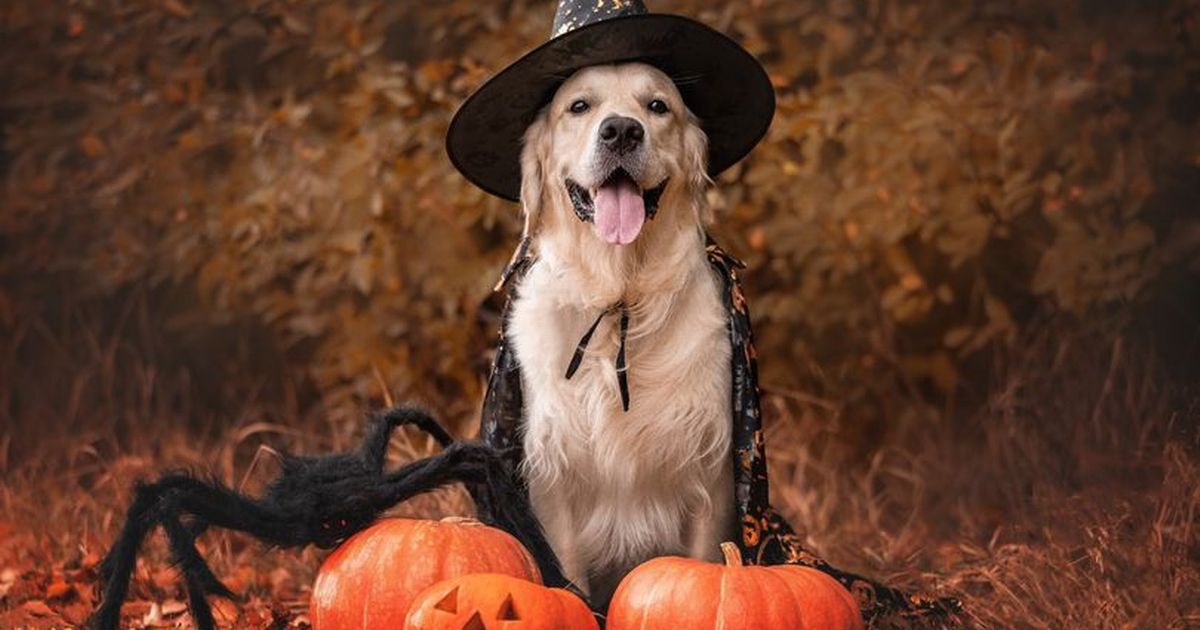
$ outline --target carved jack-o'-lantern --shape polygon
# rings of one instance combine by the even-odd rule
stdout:
[[[566,590],[548,588],[522,579],[500,574],[472,574],[439,582],[418,595],[410,608],[403,630],[600,630],[589,607],[580,599]]]
[[[454,518],[433,521],[393,518],[383,520],[353,536],[330,554],[321,567],[314,584],[310,610],[314,630],[393,630],[401,624],[416,596],[428,587],[444,579],[479,572],[505,573],[540,582],[540,575],[534,559],[513,536],[470,519]]]

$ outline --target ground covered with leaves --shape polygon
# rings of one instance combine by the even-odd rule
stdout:
[[[906,588],[959,597],[966,607],[964,628],[1134,628],[1183,630],[1200,624],[1200,456],[1196,427],[1200,420],[1200,397],[1165,387],[1155,360],[1119,341],[1106,344],[1065,334],[1031,340],[989,389],[989,403],[968,418],[953,422],[932,416],[898,429],[864,461],[846,435],[850,416],[798,392],[776,391],[766,395],[773,500],[819,552],[835,563]],[[157,411],[144,419],[146,431],[125,441],[96,429],[57,442],[62,448],[8,464],[1,486],[5,520],[0,525],[0,627],[52,628],[78,624],[96,603],[96,561],[116,534],[132,481],[178,467],[212,473],[252,494],[277,470],[273,457],[258,444],[314,453],[352,447],[358,424],[345,436],[318,417],[283,424],[264,420],[261,410],[250,408],[237,418],[193,432],[163,421]],[[272,550],[242,536],[214,532],[203,537],[202,552],[243,601],[214,603],[223,628],[304,628],[310,586],[322,552]],[[189,627],[185,594],[159,536],[153,536],[138,566],[125,616],[129,627]],[[400,506],[399,515],[431,517],[470,514],[470,503],[461,492],[450,490]],[[423,437],[398,435],[392,447],[394,464],[430,453],[436,448]]]
[[[1190,0],[1029,2],[766,0],[734,3],[664,0],[651,8],[688,14],[734,36],[765,62],[779,97],[772,131],[751,157],[720,177],[711,196],[717,240],[749,263],[745,276],[761,354],[774,501],[831,562],[905,587],[961,597],[969,626],[983,628],[1190,628],[1200,624],[1200,329],[1200,188],[1200,10]],[[536,1],[405,3],[267,0],[46,2],[9,0],[0,11],[0,628],[77,626],[95,603],[95,564],[119,527],[133,481],[179,467],[209,473],[252,493],[275,471],[271,449],[318,453],[347,448],[361,435],[363,413],[391,398],[424,402],[466,436],[473,435],[496,314],[488,291],[518,238],[517,208],[472,188],[452,169],[441,148],[448,119],[469,90],[548,33],[552,2]],[[217,605],[223,624],[236,627],[299,627],[319,552],[268,550],[242,537],[211,533],[202,551],[245,602]],[[126,614],[134,627],[187,626],[183,592],[157,538],[140,564]],[[452,490],[399,508],[423,516],[468,513],[469,501]],[[432,451],[424,439],[401,437],[393,446],[397,463]]]

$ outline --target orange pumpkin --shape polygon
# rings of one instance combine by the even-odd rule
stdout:
[[[669,557],[653,559],[634,569],[618,586],[608,609],[607,630],[638,630],[644,628],[669,628],[673,630],[834,630],[861,630],[864,626],[854,597],[833,578],[815,569],[797,566],[743,566],[737,545],[725,543],[721,546],[725,561],[724,566],[687,558]]]
[[[584,602],[569,591],[549,588],[521,579],[499,574],[473,574],[440,582],[421,593],[413,603],[402,630],[600,630],[591,611]]]
[[[348,539],[327,557],[317,574],[310,605],[310,616],[314,630],[393,630],[401,626],[412,602],[421,591],[442,580],[467,574],[485,572],[505,574],[540,583],[541,577],[534,559],[512,535],[470,519],[452,518],[436,521],[394,518],[382,520]]]

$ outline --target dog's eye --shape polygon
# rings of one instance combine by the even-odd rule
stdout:
[[[658,114],[663,114],[669,111],[668,105],[662,99],[654,99],[647,104],[648,109],[652,112]]]
[[[590,106],[588,102],[584,100],[580,99],[572,102],[569,108],[569,111],[574,114],[580,114],[588,110]]]

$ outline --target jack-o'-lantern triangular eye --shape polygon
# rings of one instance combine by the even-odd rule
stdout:
[[[467,621],[463,626],[461,630],[487,630],[480,613],[477,610]]]
[[[456,586],[434,605],[434,609],[437,610],[453,614],[457,613],[457,601],[459,588]]]
[[[510,593],[501,604],[497,617],[498,621],[520,620],[515,608],[512,596]]]

